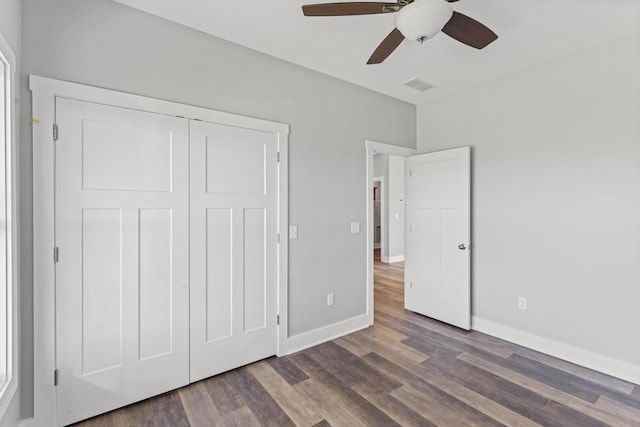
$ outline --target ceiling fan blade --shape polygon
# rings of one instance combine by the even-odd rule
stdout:
[[[367,2],[345,2],[343,3],[327,3],[303,5],[302,8],[304,16],[335,16],[358,15],[375,14],[397,12],[404,6],[397,3]]]
[[[477,21],[463,14],[454,11],[452,17],[445,25],[442,30],[445,34],[467,45],[478,49],[482,49],[497,39],[498,37],[493,31]]]
[[[367,64],[378,64],[384,61],[399,45],[405,38],[399,30],[396,27],[380,44],[373,53],[367,62]]]

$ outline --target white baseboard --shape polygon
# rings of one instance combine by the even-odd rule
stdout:
[[[475,317],[472,317],[472,329],[546,354],[634,383],[640,385],[640,365],[622,361],[577,347],[507,326]]]
[[[405,255],[397,255],[399,256],[394,256],[390,257],[386,256],[381,256],[381,261],[387,263],[403,262],[405,257],[403,256]]]
[[[305,349],[357,331],[366,328],[370,326],[370,321],[369,316],[365,314],[307,332],[293,336],[288,338],[287,343],[287,348],[285,354],[291,354]]]

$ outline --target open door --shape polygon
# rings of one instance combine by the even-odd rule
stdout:
[[[407,212],[405,267],[405,308],[464,329],[470,330],[470,146],[437,152],[417,155],[406,158]]]

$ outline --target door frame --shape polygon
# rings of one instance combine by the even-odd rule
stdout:
[[[365,140],[366,154],[366,195],[365,199],[366,203],[366,228],[367,232],[366,241],[366,263],[367,297],[367,313],[369,326],[374,324],[374,258],[373,249],[374,245],[373,226],[373,190],[374,168],[374,154],[380,154],[395,155],[405,157],[418,154],[418,150],[369,140]]]
[[[54,384],[55,356],[55,271],[53,257],[55,238],[54,196],[55,184],[55,163],[53,136],[55,113],[55,98],[61,97],[155,113],[267,131],[277,135],[280,160],[277,173],[278,185],[277,232],[281,235],[277,256],[277,311],[280,316],[277,341],[277,355],[288,354],[288,241],[287,237],[288,221],[288,143],[289,125],[162,100],[37,76],[29,75],[29,88],[32,94],[33,190],[33,280],[34,404],[34,416],[23,423],[27,426],[49,426],[56,421],[56,392]]]

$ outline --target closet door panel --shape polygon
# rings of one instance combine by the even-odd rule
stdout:
[[[192,121],[190,146],[191,166],[190,210],[191,220],[191,356],[190,379],[195,381],[274,355],[277,350],[277,199],[277,134],[222,124]]]
[[[65,425],[186,385],[189,379],[189,312],[188,121],[183,119],[87,102],[57,98],[56,103],[56,118],[59,134],[55,149],[56,174],[55,193],[55,243],[60,255],[55,271],[56,295],[56,359],[59,383],[56,388],[58,424]]]

